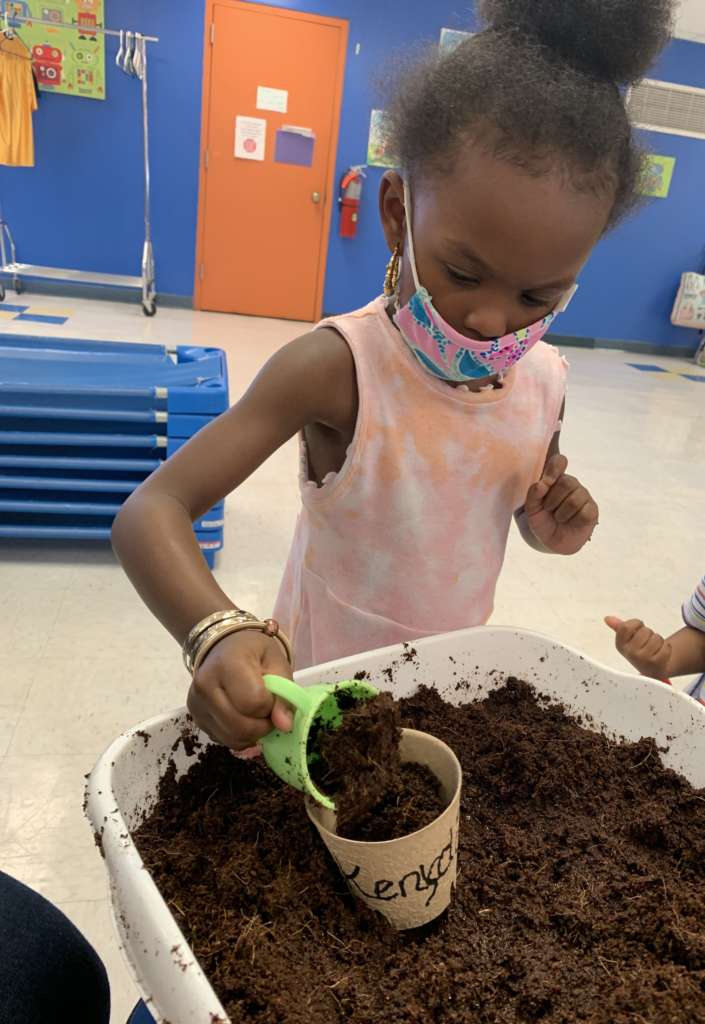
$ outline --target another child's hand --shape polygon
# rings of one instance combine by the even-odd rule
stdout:
[[[616,634],[616,648],[641,674],[663,681],[668,679],[672,648],[669,642],[649,628],[640,620],[634,619],[625,621],[613,616],[607,616],[604,621]]]
[[[244,750],[252,747],[275,727],[283,731],[289,731],[292,724],[292,714],[288,705],[273,696],[264,685],[263,676],[270,673],[291,678],[291,667],[279,641],[262,633],[248,630],[227,636],[213,648],[195,675],[188,696],[188,707],[197,725],[215,741],[236,750]]]
[[[565,456],[558,454],[551,457],[546,464],[541,480],[529,489],[525,506],[526,516],[532,533],[543,546],[554,553],[568,555],[577,553],[590,539],[598,523],[599,515],[598,507],[585,487],[574,477],[566,474],[568,462]]]

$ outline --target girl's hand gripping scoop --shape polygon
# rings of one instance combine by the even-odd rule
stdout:
[[[364,681],[351,681],[302,687],[291,680],[277,676],[269,675],[264,677],[265,686],[274,695],[288,702],[294,710],[292,730],[288,734],[275,729],[260,741],[263,756],[270,769],[288,784],[306,793],[328,810],[335,811],[334,802],[317,788],[310,775],[310,767],[318,758],[317,751],[309,749],[310,732],[313,726],[327,730],[335,730],[342,724],[344,710],[353,704],[368,700],[378,695],[378,689]]]

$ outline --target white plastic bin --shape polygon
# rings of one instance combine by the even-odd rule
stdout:
[[[422,640],[415,645],[413,659],[404,648],[389,648],[311,669],[297,675],[301,684],[348,679],[365,669],[375,684],[401,697],[411,694],[421,682],[433,685],[451,702],[462,703],[484,696],[511,675],[524,679],[610,735],[635,741],[647,735],[667,749],[662,760],[697,787],[705,787],[705,706],[663,684],[612,671],[573,650],[540,635],[507,628],[484,627]],[[212,1020],[229,1024],[225,1012],[147,871],[129,835],[155,802],[158,781],[173,756],[183,772],[191,761],[181,743],[175,755],[171,753],[185,723],[185,709],[144,722],[115,741],[95,766],[87,786],[87,812],[95,831],[102,833],[102,847],[110,880],[113,911],[122,946],[137,984],[157,1021],[173,1024],[203,1024]],[[456,684],[463,679],[468,685],[459,691]],[[393,665],[392,681],[384,670]]]

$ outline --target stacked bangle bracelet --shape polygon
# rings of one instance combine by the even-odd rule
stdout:
[[[183,661],[191,676],[196,672],[214,646],[225,637],[244,630],[255,630],[277,639],[282,646],[289,663],[293,663],[291,644],[274,619],[260,620],[250,613],[237,608],[216,612],[197,623],[190,632],[183,646]]]

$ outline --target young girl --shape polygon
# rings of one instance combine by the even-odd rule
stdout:
[[[567,371],[558,353],[540,340],[565,305],[596,242],[636,201],[642,158],[632,136],[619,84],[639,80],[669,35],[673,0],[478,0],[489,27],[446,56],[435,54],[403,72],[390,108],[400,172],[387,172],[380,186],[380,215],[390,253],[384,295],[357,312],[326,320],[273,356],[239,404],[203,431],[138,489],[121,510],[113,531],[115,550],[144,600],[185,649],[185,661],[194,674],[188,704],[197,723],[216,740],[241,750],[290,719],[264,688],[263,673],[291,674],[289,635],[299,668],[385,645],[484,623],[488,620],[513,515],[526,541],[542,552],[573,555],[589,540],[598,522],[598,507],[558,452]],[[246,479],[270,455],[296,433],[302,437],[302,507],[275,612],[280,624],[239,611],[207,571],[190,523]]]
[[[685,691],[705,705],[705,576],[688,602],[683,605],[682,613],[685,627],[666,639],[655,633],[640,620],[623,621],[613,616],[608,616],[605,621],[616,633],[616,646],[620,653],[643,675],[668,682],[675,677],[700,673],[700,677]]]

